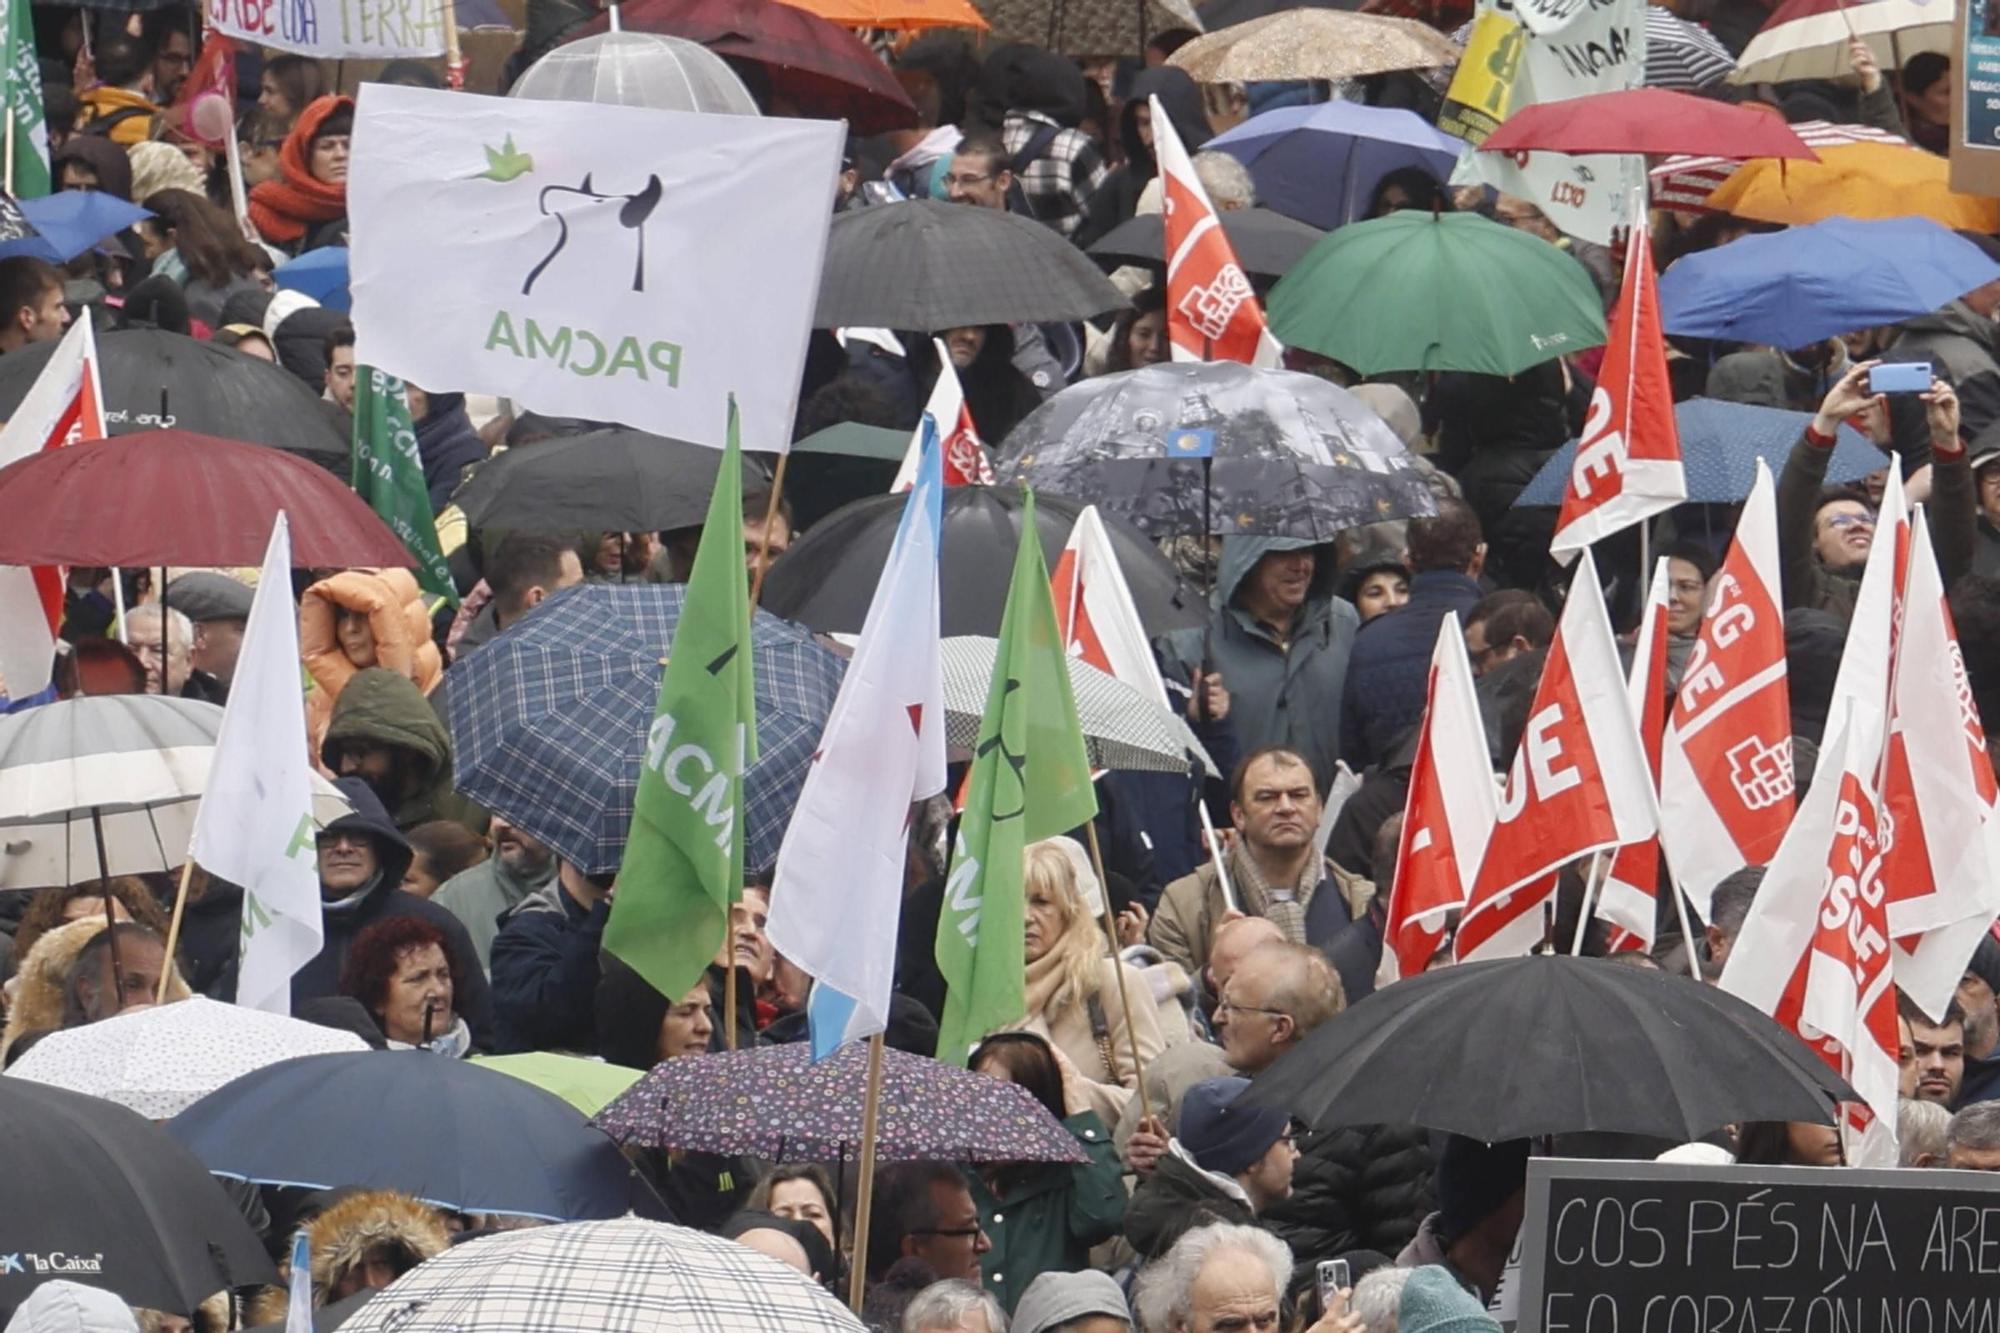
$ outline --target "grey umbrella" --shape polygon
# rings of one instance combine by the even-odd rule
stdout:
[[[1239,264],[1250,276],[1274,279],[1281,277],[1327,234],[1323,230],[1266,208],[1248,208],[1218,213],[1219,223]],[[1137,215],[1113,229],[1087,249],[1089,254],[1109,267],[1125,264],[1142,265],[1159,270],[1165,269],[1163,216],[1155,213]]]
[[[820,328],[871,327],[932,333],[955,327],[1016,323],[1072,322],[1123,308],[1129,303],[1090,259],[1050,228],[1013,213],[933,200],[912,200],[858,209],[834,216],[829,235],[815,323]]]

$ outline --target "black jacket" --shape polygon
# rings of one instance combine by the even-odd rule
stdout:
[[[1314,1263],[1360,1247],[1395,1255],[1413,1238],[1424,1216],[1434,1209],[1433,1164],[1426,1131],[1416,1126],[1373,1125],[1317,1130],[1308,1135],[1294,1173],[1292,1195],[1266,1212],[1262,1221],[1291,1247],[1301,1273],[1311,1274]]]
[[[507,917],[491,947],[491,971],[496,1023],[494,1050],[503,1053],[543,1050],[594,1051],[602,934],[611,908],[607,897],[586,910],[562,888],[559,878],[529,896]]]
[[[1121,114],[1120,135],[1126,160],[1108,174],[1091,199],[1086,219],[1073,241],[1085,248],[1134,215],[1141,194],[1158,173],[1153,149],[1138,135],[1136,109],[1147,105],[1148,96],[1158,96],[1188,154],[1198,152],[1212,136],[1200,88],[1183,70],[1169,65],[1142,71],[1134,77]]]
[[[1341,719],[1341,755],[1356,772],[1382,759],[1403,735],[1421,721],[1427,696],[1428,666],[1435,648],[1439,626],[1448,612],[1457,612],[1461,622],[1483,593],[1477,580],[1460,571],[1430,570],[1413,576],[1408,603],[1363,624],[1351,651]]]
[[[433,512],[443,510],[462,479],[463,469],[483,461],[490,454],[487,446],[474,429],[466,412],[463,394],[437,394],[430,396],[426,417],[416,424],[419,451]]]
[[[1215,1222],[1246,1224],[1255,1221],[1250,1206],[1226,1193],[1199,1170],[1171,1154],[1161,1157],[1153,1173],[1140,1181],[1126,1206],[1124,1235],[1143,1261],[1164,1255],[1186,1231]]]

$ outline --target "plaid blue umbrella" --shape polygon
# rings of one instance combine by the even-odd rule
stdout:
[[[1756,458],[1762,457],[1774,475],[1782,471],[1787,457],[1812,419],[1812,414],[1697,397],[1676,405],[1675,412],[1690,503],[1738,503],[1747,498],[1754,479]],[[1840,426],[1826,478],[1830,484],[1857,480],[1885,466],[1889,458],[1853,428]],[[1577,444],[1573,439],[1555,452],[1515,500],[1515,507],[1560,506]]]
[[[584,585],[559,594],[451,670],[444,685],[459,789],[591,875],[618,870],[632,813],[646,736],[657,707],[661,673],[684,597],[680,585]],[[844,662],[801,627],[758,610],[752,622],[760,759],[749,768],[745,783],[746,866],[753,872],[770,870],[839,686]]]

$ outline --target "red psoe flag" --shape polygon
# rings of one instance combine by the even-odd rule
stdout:
[[[1235,361],[1267,368],[1279,366],[1283,348],[1268,331],[1264,315],[1172,123],[1156,96],[1150,100],[1153,145],[1161,179],[1165,261],[1167,270],[1167,317],[1172,356],[1177,361]]]

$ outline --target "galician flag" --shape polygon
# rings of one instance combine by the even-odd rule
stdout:
[[[731,400],[727,437],[710,506],[663,675],[657,713],[649,731],[634,810],[603,945],[673,1001],[698,981],[726,938],[729,905],[740,895],[744,877],[743,774],[757,753],[749,600],[744,568],[739,419]]]
[[[237,1004],[289,1015],[292,976],[321,952],[323,935],[309,749],[299,665],[298,621],[291,599],[291,549],[287,515],[278,513],[245,629],[238,666],[219,732],[208,781],[196,813],[189,856],[212,875],[243,887]]]
[[[807,1009],[815,1059],[829,1055],[841,1044],[887,1029],[912,804],[945,790],[945,719],[939,651],[939,557],[943,484],[938,422],[926,416],[921,461],[898,530],[780,850],[767,930],[776,949],[815,979]]]
[[[353,412],[351,488],[384,520],[416,561],[416,576],[421,587],[457,606],[459,600],[436,530],[415,429],[402,381],[375,368],[357,366]]]
[[[0,0],[6,11],[4,69],[0,71],[0,96],[4,97],[8,132],[12,137],[12,170],[5,189],[17,198],[37,198],[53,192],[40,70],[33,32],[29,0]]]
[[[948,987],[937,1048],[939,1059],[963,1066],[976,1040],[1025,1016],[1024,857],[1028,843],[1065,832],[1094,818],[1097,804],[1037,530],[1031,491],[1020,517],[1020,537],[989,688],[946,885],[934,955]]]

